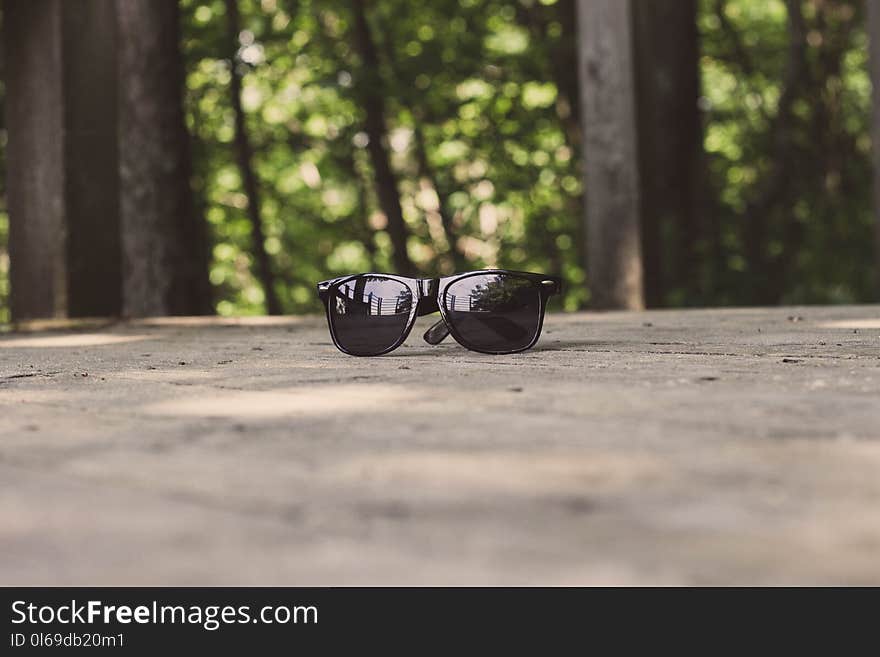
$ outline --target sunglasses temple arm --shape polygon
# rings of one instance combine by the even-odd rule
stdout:
[[[445,321],[441,319],[433,325],[424,333],[423,338],[427,344],[436,345],[442,342],[450,333]]]

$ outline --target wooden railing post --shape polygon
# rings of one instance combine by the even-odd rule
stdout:
[[[585,227],[588,277],[593,307],[600,309],[642,309],[644,305],[640,228],[640,192],[637,138],[636,90],[633,63],[631,0],[578,0],[579,48],[579,64],[584,157]]]
[[[115,20],[113,0],[83,0],[73,3],[60,0],[5,0],[3,23],[7,93],[9,238],[12,317],[15,321],[38,318],[104,316],[118,315],[121,309],[121,291],[116,118]]]

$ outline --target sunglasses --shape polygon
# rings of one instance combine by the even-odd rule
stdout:
[[[428,344],[437,345],[450,335],[466,349],[489,354],[507,354],[523,351],[533,346],[540,336],[547,302],[551,295],[561,292],[561,278],[542,274],[519,272],[495,269],[463,273],[441,278],[418,279],[385,274],[362,274],[345,276],[317,283],[318,293],[325,306],[330,332],[335,345],[345,353],[357,356],[379,356],[393,351],[405,341],[418,317],[440,311],[442,319],[428,329],[423,337]]]

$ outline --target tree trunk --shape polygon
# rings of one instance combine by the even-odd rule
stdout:
[[[792,172],[796,167],[796,125],[798,118],[795,110],[796,102],[805,97],[804,88],[809,76],[807,43],[807,30],[801,0],[786,0],[788,39],[787,55],[776,113],[770,120],[768,132],[772,140],[769,169],[762,177],[763,186],[757,196],[748,202],[744,213],[745,225],[742,238],[750,275],[753,298],[752,303],[763,305],[777,305],[785,287],[786,271],[779,266],[780,260],[773,261],[767,251],[767,237],[775,209],[784,207],[791,193]]]
[[[634,21],[640,177],[642,245],[646,304],[653,307],[663,305],[667,287],[678,288],[689,299],[696,291],[699,277],[697,245],[702,233],[698,217],[702,155],[702,127],[697,103],[699,95],[699,53],[695,0],[653,0],[633,3]],[[674,235],[674,244],[665,244],[663,237],[667,234]],[[663,262],[664,252],[672,256],[668,263]]]
[[[377,251],[374,239],[374,232],[369,223],[369,193],[367,185],[363,178],[359,169],[354,148],[349,139],[350,150],[340,157],[340,165],[353,182],[356,190],[356,204],[352,217],[354,231],[362,242],[368,255],[370,271],[377,271]]]
[[[259,186],[253,166],[253,150],[247,130],[245,113],[241,102],[242,78],[241,64],[238,56],[240,27],[240,20],[237,0],[226,0],[227,28],[230,68],[230,100],[234,111],[235,129],[234,143],[244,191],[248,201],[248,217],[251,225],[252,247],[257,264],[257,273],[265,295],[267,314],[272,315],[281,315],[281,309],[275,286],[275,279],[270,258],[265,247],[265,233],[263,229]]]
[[[466,259],[458,247],[453,215],[449,211],[449,192],[441,183],[429,161],[423,125],[433,123],[433,118],[427,108],[417,103],[413,104],[408,99],[402,99],[398,96],[398,100],[412,115],[414,120],[413,133],[413,148],[418,177],[431,186],[438,197],[438,207],[437,212],[448,248],[447,254],[451,272],[464,271],[466,267]],[[405,80],[398,70],[391,25],[382,21],[380,28],[385,37],[381,42],[393,83],[397,85],[414,85],[414,79]]]
[[[417,120],[413,133],[415,156],[419,176],[430,183],[438,197],[438,206],[437,210],[448,247],[448,252],[453,272],[466,270],[467,265],[466,259],[457,245],[457,238],[453,220],[453,216],[450,212],[448,191],[441,185],[428,159],[427,149],[423,132],[418,122],[418,115],[416,112]]]
[[[633,70],[630,0],[578,0],[579,46],[579,66],[584,148],[585,212],[589,283],[594,307],[601,309],[640,309],[644,307],[639,218],[639,176],[637,154],[635,84]]]
[[[873,175],[873,187],[875,234],[874,244],[875,288],[874,298],[880,302],[880,0],[868,0],[867,6],[868,24],[868,31],[870,43],[870,74],[873,88],[872,97],[873,102],[872,115],[872,141],[874,170]]]
[[[578,60],[578,45],[577,8],[575,0],[561,0],[557,6],[557,15],[562,28],[562,36],[559,47],[551,50],[550,55],[553,76],[558,90],[557,113],[563,125],[568,145],[575,151],[580,151],[582,136],[580,121],[582,114],[579,92],[578,68],[575,64]]]
[[[363,0],[352,0],[354,22],[355,44],[361,59],[361,78],[358,83],[365,116],[364,128],[369,140],[368,148],[374,172],[376,191],[380,206],[387,219],[387,227],[393,249],[393,261],[398,274],[413,274],[415,270],[407,251],[407,240],[408,234],[401,207],[396,177],[391,167],[389,154],[385,145],[387,134],[384,102],[380,80],[377,50],[370,31]]]
[[[5,0],[3,7],[3,44],[5,48],[7,126],[8,130],[8,206],[10,215],[11,305],[13,321],[39,318],[119,315],[121,307],[117,149],[116,144],[116,71],[112,54],[117,46],[113,0],[83,0],[74,4],[57,0]]]
[[[519,23],[530,32],[531,38],[538,42],[549,41],[548,31],[553,21],[561,26],[561,36],[556,45],[548,47],[547,75],[552,79],[557,88],[556,111],[568,145],[574,150],[579,150],[581,141],[580,104],[578,85],[577,54],[578,41],[577,30],[577,9],[575,0],[560,0],[552,6],[541,6],[536,3],[515,3],[516,16]]]
[[[121,184],[121,214],[124,269],[124,313],[129,316],[206,314],[211,312],[210,293],[207,275],[207,242],[204,220],[195,215],[190,184],[191,173],[190,148],[182,107],[183,70],[180,53],[178,3],[174,0],[116,0],[119,47],[118,65],[121,84],[119,99],[119,152]]]

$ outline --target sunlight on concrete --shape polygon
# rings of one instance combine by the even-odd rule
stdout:
[[[16,337],[0,340],[0,349],[33,348],[59,348],[103,346],[144,341],[156,337],[149,335],[119,335],[103,333],[87,333],[75,334],[56,335],[33,337]]]
[[[198,369],[180,366],[176,364],[162,366],[147,370],[129,369],[119,373],[114,373],[109,376],[114,379],[122,379],[132,381],[138,381],[164,383],[188,383],[192,385],[198,385],[203,382],[208,383],[222,378],[222,374],[215,371]]]
[[[168,400],[147,406],[143,411],[156,415],[243,418],[267,418],[300,415],[317,416],[338,413],[352,413],[387,412],[388,408],[419,397],[418,391],[407,387],[376,384],[369,385],[345,384],[305,388],[301,387],[266,391],[220,391],[214,394]]]
[[[823,328],[858,329],[880,329],[880,318],[872,319],[854,319],[839,320],[822,322],[817,324],[818,327]]]
[[[480,494],[525,495],[530,497],[579,491],[586,495],[601,490],[605,492],[622,490],[639,482],[654,484],[671,476],[669,468],[661,459],[643,454],[617,454],[605,451],[561,451],[553,454],[504,452],[495,450],[486,453],[429,451],[359,456],[329,467],[325,473],[331,480],[365,483],[377,488],[406,488],[412,486],[432,495],[439,493],[451,498]]]

